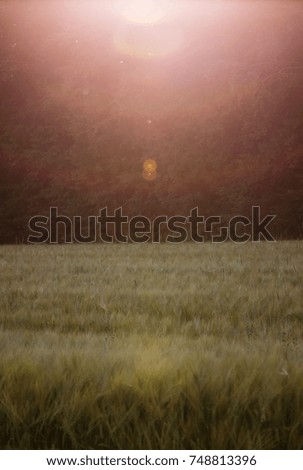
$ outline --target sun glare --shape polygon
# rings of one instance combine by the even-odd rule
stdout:
[[[177,2],[170,0],[117,0],[111,4],[111,11],[120,18],[120,24],[114,33],[113,42],[117,49],[123,54],[139,58],[159,58],[171,54],[180,48],[184,41],[183,33],[176,22],[183,12],[181,2]]]
[[[118,1],[115,6],[115,8],[119,13],[123,17],[127,20],[134,23],[141,24],[152,24],[157,23],[164,20],[166,16],[165,9],[161,6],[161,2],[156,0],[130,0],[128,1]]]

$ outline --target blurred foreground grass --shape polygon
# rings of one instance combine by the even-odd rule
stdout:
[[[303,449],[303,338],[302,241],[247,244],[120,245],[0,246],[0,449]]]

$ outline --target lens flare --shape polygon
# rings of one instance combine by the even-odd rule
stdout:
[[[157,167],[157,164],[155,160],[153,159],[148,159],[144,161],[143,165],[143,169],[148,172],[152,172],[156,171]]]
[[[155,172],[148,172],[144,170],[142,174],[143,178],[147,181],[153,181],[157,178],[157,174],[156,170]]]
[[[143,162],[143,171],[142,175],[144,179],[148,181],[152,181],[156,179],[157,175],[157,162],[153,159],[148,159]]]

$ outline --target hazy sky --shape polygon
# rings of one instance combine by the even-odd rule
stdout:
[[[65,191],[86,192],[88,201],[98,206],[105,201],[119,201],[127,206],[153,201],[156,208],[198,204],[208,205],[224,190],[224,202],[228,193],[232,203],[241,199],[254,203],[261,185],[273,193],[290,166],[296,167],[301,155],[302,101],[302,79],[303,3],[298,1],[280,1],[126,0],[0,1],[0,121],[2,131],[0,159],[4,190],[9,200],[14,200],[13,182],[18,184],[21,199],[28,201],[28,213],[31,206],[48,208],[50,203],[68,201]],[[144,174],[144,161],[153,160],[157,167],[156,177]],[[14,203],[9,203],[6,208],[13,215],[18,209]],[[42,185],[33,198],[33,188]],[[286,193],[292,184],[290,177]]]

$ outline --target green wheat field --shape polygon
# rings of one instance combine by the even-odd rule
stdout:
[[[221,244],[143,245],[110,245],[0,246],[0,449],[303,449],[303,241],[280,241],[276,243]]]

